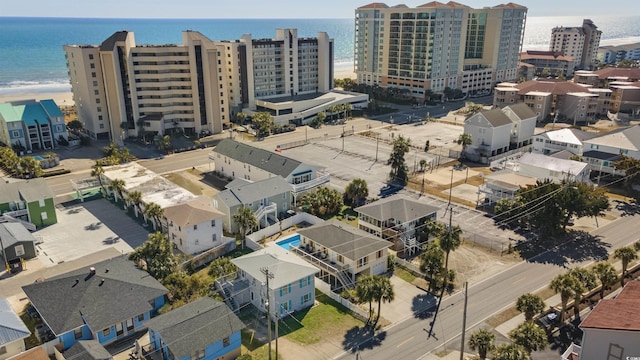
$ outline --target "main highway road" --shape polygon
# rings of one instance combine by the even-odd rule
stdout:
[[[622,218],[592,232],[591,236],[586,236],[564,244],[514,266],[492,277],[475,284],[469,284],[468,295],[467,330],[472,328],[513,303],[518,296],[528,292],[533,292],[548,285],[551,279],[558,274],[565,272],[570,268],[582,266],[605,257],[616,248],[638,241],[638,236],[635,231],[640,225],[640,217],[631,216]],[[458,347],[463,319],[464,295],[461,291],[442,300],[441,308],[433,328],[432,337],[428,333],[433,316],[420,316],[424,319],[411,318],[395,324],[376,337],[338,355],[333,359],[355,359],[360,358],[369,360],[384,359],[418,359],[446,344]]]

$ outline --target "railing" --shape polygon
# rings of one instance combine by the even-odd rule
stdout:
[[[272,212],[277,213],[277,204],[272,202],[268,205],[264,206],[261,206],[254,214],[258,224],[260,224],[263,217],[267,212]]]
[[[330,175],[329,173],[319,176],[312,180],[299,184],[292,184],[294,194],[295,193],[297,193],[308,190],[326,183],[330,182]]]
[[[299,247],[292,247],[290,250],[305,260],[313,265],[322,269],[335,276],[341,282],[345,289],[351,289],[355,288],[355,285],[348,274],[346,270],[338,267],[330,264],[325,261],[314,256],[306,252]]]

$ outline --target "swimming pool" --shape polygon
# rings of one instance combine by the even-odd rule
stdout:
[[[45,159],[40,156],[36,155],[37,156],[33,156],[34,159],[38,161],[41,161]]]
[[[281,240],[277,241],[276,244],[286,250],[290,250],[293,247],[299,247],[300,243],[300,236],[299,234],[295,234],[291,236]]]

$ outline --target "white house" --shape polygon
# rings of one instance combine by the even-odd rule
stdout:
[[[580,156],[583,154],[583,142],[591,139],[597,136],[596,134],[572,128],[561,129],[548,131],[533,136],[533,152],[549,155],[565,150],[570,151],[572,154]]]
[[[192,200],[165,208],[164,213],[170,240],[175,244],[180,251],[186,254],[197,254],[215,247],[222,245],[225,241],[223,237],[223,220],[224,214],[214,208],[212,205],[211,199],[205,196],[200,196]]]
[[[533,110],[525,103],[520,103],[513,105],[508,105],[501,109],[506,116],[512,121],[512,129],[510,141],[510,148],[519,148],[531,144],[533,135],[535,131],[537,116]]]
[[[579,326],[583,332],[581,350],[578,359],[585,360],[616,359],[631,359],[637,357],[640,352],[640,281],[629,281],[617,297],[613,299],[603,299],[596,306],[586,317]]]
[[[318,167],[289,158],[278,153],[269,151],[228,139],[223,139],[212,151],[208,158],[215,163],[215,171],[225,177],[234,179],[238,178],[255,182],[276,176],[280,176],[293,186],[293,192],[297,193],[314,188],[330,181],[330,175],[320,172]]]
[[[267,297],[269,301],[269,313],[273,316],[284,317],[296,311],[304,309],[313,305],[315,300],[315,276],[319,270],[298,257],[277,246],[272,246],[231,260],[238,268],[236,283],[244,283],[249,291],[235,291],[233,297],[235,302],[239,304],[250,303],[263,312],[267,312]],[[270,277],[267,284],[267,270]],[[241,287],[236,284],[236,289]]]
[[[619,131],[614,131],[604,135],[584,141],[583,161],[589,164],[592,171],[598,171],[606,173],[624,174],[614,169],[614,162],[620,159],[620,155],[624,155],[636,159],[640,159],[640,126],[636,125]]]
[[[521,175],[510,170],[505,170],[492,173],[484,176],[484,184],[481,184],[478,189],[479,193],[479,199],[484,196],[484,205],[490,206],[495,205],[496,202],[504,198],[513,199],[516,191],[523,187],[530,185],[535,185],[537,181],[535,177]]]
[[[467,155],[473,158],[473,154],[478,154],[484,157],[488,157],[503,153],[509,150],[512,125],[512,120],[499,109],[493,109],[491,110],[478,112],[464,121],[464,133],[471,135],[472,143],[466,147],[466,151]]]
[[[535,153],[526,153],[518,159],[517,172],[521,175],[533,177],[542,180],[548,179],[557,182],[566,181],[564,180],[590,183],[589,177],[590,173],[588,164],[578,161],[562,159]]]
[[[20,318],[14,311],[6,298],[0,298],[0,360],[4,360],[25,351],[25,344],[24,340],[30,336],[31,332]]]
[[[334,280],[334,286],[350,288],[354,287],[358,277],[362,275],[380,275],[387,272],[387,266],[388,248],[392,245],[389,242],[373,236],[362,230],[355,228],[336,219],[332,219],[297,231],[301,236],[299,247],[291,250],[321,270],[321,277],[327,276]]]

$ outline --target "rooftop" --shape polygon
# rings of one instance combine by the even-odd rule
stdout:
[[[577,145],[582,145],[583,141],[591,139],[598,136],[598,134],[591,133],[576,129],[570,128],[563,128],[565,129],[551,130],[535,136],[538,137],[543,137],[553,141]]]
[[[437,212],[439,208],[417,201],[406,196],[399,194],[379,200],[369,204],[359,207],[355,209],[358,213],[367,215],[373,218],[383,221],[390,219],[396,219],[403,223],[422,218]]]
[[[43,178],[35,178],[35,179],[11,181],[12,182],[6,182],[0,179],[0,204],[4,204],[12,202],[20,202],[24,201],[28,203],[45,199],[52,199],[55,195],[51,189]]]
[[[17,243],[22,242],[26,242],[30,241],[35,243],[35,238],[22,224],[14,222],[8,222],[6,223],[0,223],[0,238],[4,247],[9,247]]]
[[[277,153],[268,151],[229,139],[224,139],[214,148],[213,152],[220,154],[227,157],[258,168],[275,175],[279,175],[286,179],[302,163],[296,160],[289,158]]]
[[[230,207],[248,204],[258,200],[268,198],[292,191],[292,187],[282,176],[277,176],[255,182],[241,183],[237,182],[235,186],[229,186],[228,184],[226,189],[216,194],[215,197],[221,199],[226,205]]]
[[[607,299],[601,300],[582,322],[579,326],[583,329],[593,328],[598,329],[633,331],[640,331],[640,281],[629,281],[620,293],[615,299]]]
[[[568,160],[557,158],[535,153],[527,153],[520,157],[518,161],[520,165],[527,165],[546,169],[560,173],[567,174],[576,175],[582,172],[589,164],[572,160]]]
[[[589,144],[610,146],[621,149],[636,151],[640,150],[640,126],[633,126],[619,131],[615,131],[601,136],[584,141]]]
[[[517,190],[522,187],[525,187],[529,185],[534,185],[537,183],[537,179],[533,177],[526,176],[513,172],[509,170],[503,170],[485,176],[486,182],[505,188],[513,190]]]
[[[238,258],[232,259],[232,262],[240,269],[248,274],[255,279],[264,279],[263,269],[268,268],[270,272],[274,275],[273,279],[269,282],[271,289],[276,289],[308,276],[314,276],[319,270],[293,254],[277,246],[270,246],[270,247],[253,252]]]
[[[224,216],[224,214],[214,208],[210,198],[205,196],[198,196],[198,197],[183,203],[171,206],[164,209],[164,216],[170,221],[183,227],[195,225],[210,221]]]
[[[78,341],[63,353],[65,359],[74,360],[109,360],[113,358],[111,354],[96,340],[82,340]]]
[[[3,346],[14,341],[31,336],[31,332],[20,318],[14,311],[6,298],[0,298],[0,346]]]

